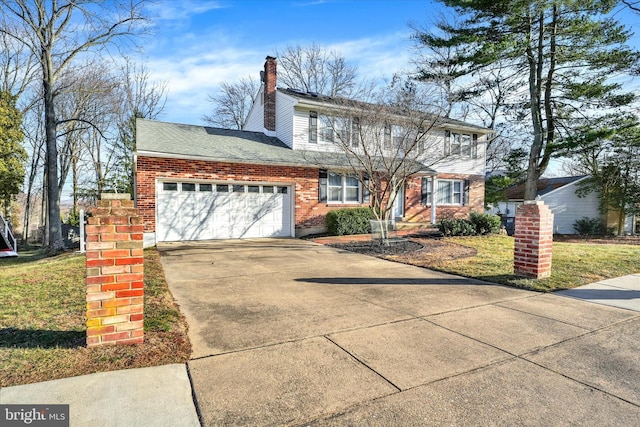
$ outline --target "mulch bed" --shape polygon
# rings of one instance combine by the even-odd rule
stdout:
[[[404,262],[422,266],[427,266],[440,261],[452,260],[474,256],[478,253],[476,249],[450,242],[437,238],[411,238],[407,243],[398,243],[384,247],[384,252],[380,246],[370,241],[352,241],[336,243],[327,243],[328,246],[372,256]]]

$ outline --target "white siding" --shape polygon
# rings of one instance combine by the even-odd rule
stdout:
[[[427,159],[423,160],[425,164],[430,166],[440,173],[463,174],[480,175],[484,175],[486,166],[485,161],[486,136],[478,133],[478,139],[477,154],[476,158],[470,158],[453,155],[443,157],[444,147],[444,131],[435,131],[439,141],[437,146],[441,147],[439,153],[435,155],[436,159],[440,156],[440,159],[434,162]]]
[[[294,148],[294,107],[297,102],[297,100],[280,92],[276,92],[276,136],[290,148]]]
[[[255,99],[251,109],[248,115],[246,123],[243,130],[257,132],[264,132],[264,119],[263,96],[263,90],[264,86],[262,86],[257,95]]]
[[[549,208],[550,208],[554,215],[554,233],[561,234],[574,234],[576,233],[573,227],[575,221],[584,217],[593,218],[601,218],[598,207],[599,201],[599,196],[597,192],[592,192],[582,198],[577,196],[575,192],[579,187],[575,185],[577,181],[567,185],[540,197]]]
[[[309,143],[309,111],[317,111],[315,110],[307,110],[295,109],[293,117],[293,129],[292,133],[293,139],[293,148],[297,150],[319,151],[326,152],[339,151],[339,147],[335,143],[327,142],[322,142],[320,139],[320,123],[318,126],[318,143]]]

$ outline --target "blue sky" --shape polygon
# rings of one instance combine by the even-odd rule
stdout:
[[[145,61],[153,80],[167,82],[168,96],[165,112],[161,120],[184,123],[201,124],[203,115],[209,113],[212,107],[207,97],[216,93],[219,84],[224,81],[229,82],[251,75],[257,78],[267,55],[274,55],[288,45],[307,45],[316,43],[339,52],[352,64],[358,66],[361,77],[371,79],[390,78],[395,72],[411,69],[411,59],[416,53],[410,38],[412,32],[409,23],[424,27],[439,14],[440,4],[426,0],[179,0],[158,0],[148,11],[153,18],[154,34],[144,40]],[[640,17],[624,9],[617,17],[633,29],[640,28]],[[633,44],[640,45],[636,34]]]
[[[198,124],[202,123],[201,117],[212,109],[207,97],[215,93],[220,82],[231,82],[249,75],[258,76],[267,55],[272,55],[290,44],[304,46],[315,43],[339,52],[352,64],[358,66],[361,77],[380,79],[392,77],[393,73],[410,68],[412,49],[410,21],[422,26],[433,15],[434,7],[429,1],[409,0],[384,1],[380,0],[294,0],[284,1],[216,0],[161,0],[149,11],[154,18],[154,35],[145,40],[144,47],[147,66],[154,80],[167,81],[168,97],[165,113],[160,120]]]

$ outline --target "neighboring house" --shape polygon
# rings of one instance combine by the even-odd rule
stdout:
[[[580,182],[584,181],[589,176],[569,176],[571,177],[543,178],[539,179],[537,188],[536,199],[541,200],[550,208],[554,215],[554,224],[553,229],[555,234],[576,234],[574,227],[575,221],[584,218],[603,218],[599,210],[599,196],[596,191],[579,198],[575,191],[579,189]],[[506,202],[499,202],[497,206],[489,208],[489,212],[502,216],[508,231],[512,231],[517,208],[524,203],[524,183],[510,187],[505,190]],[[607,227],[617,229],[617,215],[608,215],[604,217]],[[625,233],[631,233],[634,228],[634,216],[629,216],[625,224]]]
[[[283,236],[300,236],[326,231],[325,216],[332,209],[370,205],[368,190],[347,172],[351,170],[336,150],[329,131],[318,125],[334,100],[320,95],[276,87],[276,58],[267,57],[262,78],[263,83],[250,111],[244,131],[137,119],[136,179],[136,203],[144,222],[146,246],[159,241],[168,241]],[[483,209],[486,136],[490,130],[454,120],[442,119],[438,128],[432,130],[432,137],[454,153],[421,170],[405,182],[402,193],[394,202],[394,216],[408,221],[433,222],[441,216],[465,215]],[[310,161],[311,154],[323,162]]]

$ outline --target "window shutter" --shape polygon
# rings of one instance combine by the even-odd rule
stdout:
[[[422,177],[421,182],[421,204],[425,206],[429,204],[428,196],[428,192],[429,180],[427,177]]]
[[[474,134],[476,133],[472,134],[472,154],[471,152],[472,158],[477,158],[478,156],[478,134]]]
[[[318,192],[319,202],[327,202],[327,170],[323,169],[322,168],[319,172],[319,179]]]
[[[445,155],[450,155],[451,153],[451,133],[449,130],[445,130],[444,152]]]
[[[366,174],[363,178],[363,181],[364,185],[362,189],[362,199],[363,203],[367,203],[370,202],[370,182],[369,178]]]
[[[309,114],[309,142],[312,143],[317,143],[317,129],[318,113],[314,111],[310,111]]]
[[[463,205],[468,205],[470,201],[469,199],[470,181],[468,180],[464,180],[463,187]]]

